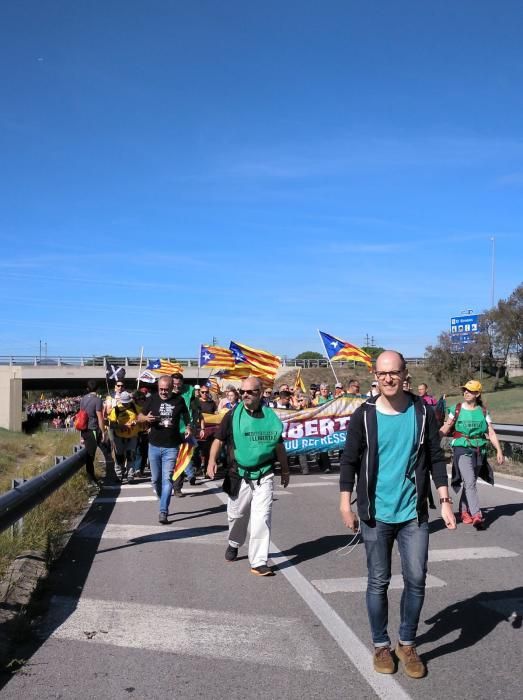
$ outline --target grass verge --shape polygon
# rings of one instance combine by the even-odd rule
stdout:
[[[45,552],[49,562],[53,559],[72,518],[84,508],[88,500],[90,488],[83,470],[68,481],[41,504],[24,516],[23,527],[14,535],[10,529],[0,534],[0,578],[4,574],[11,561],[23,551],[31,549]],[[11,488],[11,479],[28,479],[50,468],[53,464],[55,455],[70,455],[74,444],[78,443],[78,433],[37,433],[31,436],[0,430],[0,494]]]

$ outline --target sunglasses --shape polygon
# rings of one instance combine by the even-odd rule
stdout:
[[[116,384],[115,386],[118,388],[122,388],[125,386],[122,384]]]
[[[258,390],[244,389],[246,390],[242,389],[240,390],[240,394],[245,395],[253,396],[257,394],[258,394]]]

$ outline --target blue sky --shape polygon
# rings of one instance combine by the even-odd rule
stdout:
[[[522,280],[523,226],[523,6],[519,1],[441,0],[437,3],[328,1],[247,2],[234,0],[81,2],[16,0],[0,6],[0,233],[2,240],[0,354],[33,354],[45,340],[49,354],[138,354],[142,345],[147,356],[196,356],[201,342],[234,340],[289,356],[308,349],[321,350],[316,328],[361,345],[367,332],[379,344],[417,356],[464,309],[484,310],[491,298],[491,235],[496,237],[496,298],[507,296]]]

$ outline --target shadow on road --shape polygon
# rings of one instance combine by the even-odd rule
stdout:
[[[422,654],[425,662],[475,645],[492,632],[498,624],[505,622],[517,629],[521,628],[523,609],[523,587],[520,586],[511,590],[484,592],[473,597],[450,605],[429,619],[425,620],[426,624],[434,626],[416,639],[418,646],[435,642],[448,635],[459,631],[458,638],[441,646],[437,647]]]
[[[31,610],[34,614],[45,615],[54,596],[64,596],[71,599],[71,608],[65,615],[60,624],[76,609],[77,602],[80,597],[97,551],[103,529],[108,522],[116,503],[101,504],[95,499],[91,505],[57,561],[53,563],[48,578],[42,587],[39,598],[35,600]],[[33,627],[24,628],[24,633],[17,642],[10,655],[15,659],[23,659],[30,666],[30,658],[46,640],[58,625],[51,629],[45,627],[45,634]],[[100,530],[100,537],[85,539],[78,535],[84,527],[97,525]],[[12,674],[0,671],[0,691],[9,681]],[[120,492],[115,489],[114,493]]]
[[[345,546],[353,537],[352,533],[337,535],[329,535],[318,538],[318,539],[300,543],[289,549],[282,552],[282,555],[286,557],[288,561],[277,562],[278,558],[276,555],[271,555],[276,564],[278,569],[284,569],[318,557]]]

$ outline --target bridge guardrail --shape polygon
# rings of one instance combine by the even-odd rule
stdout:
[[[25,482],[0,496],[0,532],[2,532],[47,498],[85,465],[87,449],[83,448],[55,466]]]
[[[48,356],[44,357],[19,355],[0,355],[0,365],[16,365],[42,367],[73,366],[98,367],[104,367],[108,364],[120,365],[126,367],[140,365],[140,358],[123,356],[119,357],[112,356],[106,357],[70,356]],[[306,359],[290,358],[283,357],[280,366],[287,367],[316,368],[329,366],[329,361],[325,358]],[[162,358],[176,362],[185,367],[198,367],[198,358],[192,358]],[[413,357],[405,359],[408,365],[422,366],[425,362],[425,358]],[[352,360],[335,362],[336,367],[354,367],[356,363]],[[144,369],[151,358],[142,358],[142,365]]]

